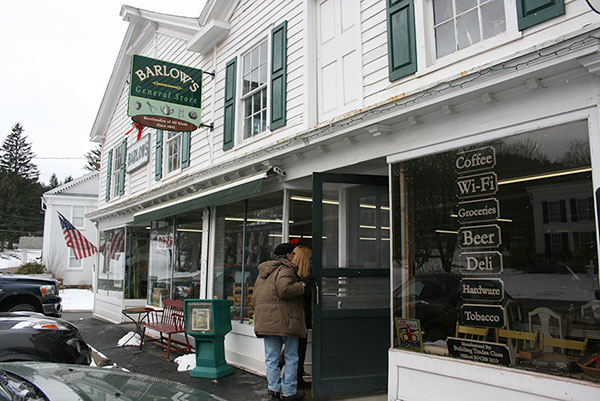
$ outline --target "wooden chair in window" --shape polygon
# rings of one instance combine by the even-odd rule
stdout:
[[[511,364],[514,365],[519,351],[529,350],[541,351],[541,340],[539,341],[540,337],[541,337],[537,331],[531,332],[503,329],[496,329],[496,342],[506,344],[509,350],[509,355],[511,360]]]
[[[484,328],[465,326],[460,325],[457,321],[456,328],[455,337],[460,338],[483,341],[487,339],[489,332],[489,328]]]
[[[560,349],[560,353],[567,355],[567,356],[580,357],[584,356],[587,346],[588,342],[588,338],[586,338],[582,341],[569,339],[560,339],[552,337],[548,337],[542,336],[542,342],[544,349],[549,348],[556,349]]]

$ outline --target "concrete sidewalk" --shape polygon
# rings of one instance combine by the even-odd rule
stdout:
[[[92,318],[91,312],[64,312],[63,318],[77,326],[88,344],[104,356],[104,359],[95,354],[96,364],[100,366],[115,364],[119,367],[134,372],[167,379],[182,383],[205,391],[231,401],[245,400],[258,401],[268,401],[266,378],[234,368],[234,374],[218,379],[191,378],[189,371],[183,372],[177,371],[178,364],[165,360],[165,351],[161,348],[151,344],[145,345],[141,352],[137,346],[127,346],[121,347],[117,345],[118,340],[135,328],[134,323],[125,323],[117,325]],[[370,397],[352,398],[352,400],[378,401],[387,400],[385,395]],[[307,396],[305,400],[313,400],[310,395],[310,389],[306,389]],[[172,355],[171,359],[177,357]]]

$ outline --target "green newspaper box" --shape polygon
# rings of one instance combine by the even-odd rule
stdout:
[[[195,338],[196,366],[190,373],[190,377],[213,378],[219,378],[233,373],[233,369],[226,364],[224,349],[224,336],[232,329],[230,313],[230,301],[217,299],[186,299],[184,303],[185,319],[185,330],[187,334]]]

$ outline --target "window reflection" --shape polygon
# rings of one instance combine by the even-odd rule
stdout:
[[[213,296],[220,299],[228,299],[232,301],[231,314],[232,319],[253,319],[252,299],[254,285],[258,272],[257,268],[260,263],[274,258],[272,252],[275,246],[282,242],[282,192],[262,196],[217,207],[215,237],[216,241]]]
[[[583,373],[576,363],[600,350],[600,317],[584,310],[595,302],[594,290],[598,288],[597,251],[590,155],[586,121],[581,121],[400,163],[394,166],[394,225],[403,236],[394,243],[394,313],[396,317],[419,318],[426,351],[447,354],[452,350],[450,338],[463,337],[468,328],[486,328],[478,340],[500,345],[508,350],[506,361],[510,366],[584,378]],[[454,167],[458,157],[470,158],[470,167],[460,172]],[[512,332],[533,333],[534,340],[516,342]],[[565,342],[552,343],[552,339],[574,340],[585,349],[568,349]],[[485,155],[493,153],[495,162],[485,166]],[[469,359],[467,353],[449,353],[453,356]],[[482,192],[486,182],[495,188],[489,192]]]

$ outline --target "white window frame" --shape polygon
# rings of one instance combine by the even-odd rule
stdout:
[[[72,206],[71,221],[72,224],[76,227],[83,229],[85,229],[85,219],[86,207],[84,206]],[[82,211],[81,215],[76,215],[76,210],[82,210]]]
[[[262,138],[270,133],[270,102],[271,56],[271,40],[270,35],[264,33],[259,35],[257,40],[252,42],[253,44],[239,57],[239,67],[237,70],[236,99],[238,110],[237,116],[239,129],[236,130],[236,144],[244,145],[253,142]],[[266,73],[267,71],[266,81],[264,85],[251,91],[245,95],[243,92],[244,64],[244,58],[249,55],[256,48],[264,43],[266,44]],[[247,138],[244,137],[245,121],[245,100],[264,89],[266,92],[265,117],[266,119],[265,130],[256,134],[252,135]]]
[[[122,146],[120,145],[113,149],[113,164],[111,174],[111,197],[112,199],[116,198],[120,196],[121,174],[121,167],[124,161],[122,159]]]
[[[167,176],[181,171],[182,159],[182,143],[183,133],[175,131],[163,131],[163,171],[166,173],[163,175]],[[176,152],[170,154],[172,144],[176,144]],[[171,167],[172,162],[174,159],[176,160]]]
[[[72,248],[68,248],[69,252],[68,263],[68,269],[71,270],[81,270],[82,268],[82,261],[80,258],[79,260],[75,258],[75,256],[74,252]]]
[[[473,57],[479,54],[523,37],[518,28],[517,9],[515,0],[504,0],[506,31],[491,38],[486,39],[472,45],[464,49],[458,50],[440,58],[436,58],[436,47],[434,27],[434,17],[433,0],[415,0],[415,21],[424,21],[424,23],[416,23],[417,59],[418,67],[417,76],[423,75],[455,63],[459,61]]]

